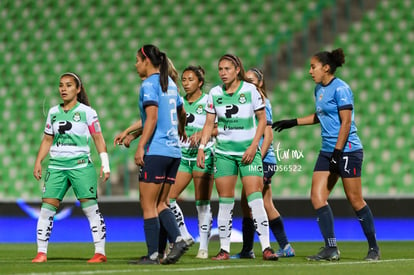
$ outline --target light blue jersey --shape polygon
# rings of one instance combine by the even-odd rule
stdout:
[[[272,164],[277,164],[276,159],[273,143],[271,143],[269,148],[264,158],[263,157],[263,162],[269,163]],[[272,107],[269,99],[267,98],[265,98],[265,108],[266,116],[267,126],[272,125],[273,121],[272,120]],[[260,146],[261,148],[264,139],[263,136],[260,141]]]
[[[315,87],[315,91],[316,113],[320,122],[321,127],[322,145],[321,151],[332,152],[334,149],[337,141],[341,123],[338,111],[347,109],[352,111],[352,119],[350,131],[348,138],[343,149],[344,152],[350,152],[362,149],[362,145],[357,133],[357,128],[354,119],[354,111],[353,107],[354,103],[353,94],[348,84],[338,78],[334,78],[328,85],[324,86],[319,84]]]
[[[157,125],[152,136],[146,145],[145,148],[146,155],[156,155],[177,158],[181,158],[181,150],[179,145],[177,108],[182,107],[183,103],[178,91],[176,84],[169,78],[168,88],[167,92],[163,92],[160,85],[159,74],[153,74],[143,81],[140,91],[139,100],[139,107],[143,126],[145,126],[146,118],[145,107],[153,105],[158,106],[158,118]]]

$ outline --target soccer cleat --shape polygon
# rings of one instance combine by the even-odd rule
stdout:
[[[185,240],[183,239],[179,241],[174,243],[170,251],[162,262],[162,264],[175,264],[179,259],[188,249],[188,247]]]
[[[129,264],[144,265],[156,265],[160,264],[158,257],[154,260],[153,260],[148,256],[142,256],[141,258],[137,260],[133,260],[128,262]]]
[[[380,252],[378,248],[377,249],[371,248],[370,248],[367,255],[364,259],[364,260],[369,261],[376,261],[380,260]]]
[[[336,261],[340,260],[340,252],[337,247],[323,247],[318,254],[310,256],[307,257],[307,260],[312,261],[319,261],[323,260],[332,261]]]
[[[282,257],[293,257],[295,256],[295,252],[291,245],[290,244],[286,244],[284,248],[280,248],[276,253],[276,254],[279,258]]]
[[[278,256],[275,254],[273,249],[269,247],[267,248],[263,251],[263,260],[276,261],[278,260]]]
[[[100,263],[107,262],[107,257],[104,255],[99,253],[95,253],[93,257],[89,260],[88,259],[87,263]]]
[[[219,253],[215,256],[210,259],[215,260],[228,260],[230,257],[229,253],[226,251],[222,249],[220,249]]]
[[[241,251],[241,252],[234,255],[232,255],[231,254],[230,259],[255,259],[255,255],[253,251],[245,252],[246,251]]]
[[[201,259],[207,259],[208,257],[208,250],[200,249],[197,254],[196,257],[196,258]]]
[[[38,253],[34,259],[33,258],[32,263],[38,263],[47,262],[47,257],[46,253],[40,252],[38,252]]]
[[[185,240],[187,247],[191,247],[195,242],[193,238],[189,237],[191,238]]]

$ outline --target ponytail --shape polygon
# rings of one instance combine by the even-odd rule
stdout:
[[[329,73],[334,74],[337,68],[337,67],[341,67],[345,62],[345,56],[342,48],[338,48],[330,52],[326,51],[323,51],[316,54],[314,56],[324,65],[328,64],[330,66],[330,70]]]
[[[150,45],[145,45],[141,48],[139,49],[137,54],[143,59],[148,58],[151,63],[152,63],[154,67],[159,68],[160,72],[160,85],[162,89],[163,92],[167,92],[168,88],[168,59],[165,53],[160,51],[158,47],[148,44]]]

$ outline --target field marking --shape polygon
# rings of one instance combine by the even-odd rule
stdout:
[[[274,265],[270,264],[248,265],[244,264],[242,265],[214,266],[210,266],[191,268],[182,268],[172,269],[167,265],[165,269],[130,269],[132,268],[124,269],[96,270],[90,271],[57,272],[47,273],[43,272],[35,273],[18,273],[13,275],[36,275],[40,274],[45,275],[80,275],[102,274],[125,273],[129,273],[134,272],[135,274],[138,270],[141,273],[158,272],[190,272],[212,270],[221,270],[243,268],[265,268],[274,267]],[[351,265],[372,264],[376,264],[398,262],[410,262],[414,261],[414,259],[388,259],[390,260],[371,261],[337,262],[313,262],[307,261],[303,263],[299,263],[283,264],[283,266],[291,267],[302,266],[313,267],[311,266],[317,267],[323,265]],[[278,264],[275,262],[276,266]]]

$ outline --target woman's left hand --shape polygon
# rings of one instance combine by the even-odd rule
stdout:
[[[144,160],[145,151],[144,148],[142,148],[138,147],[136,152],[135,155],[134,159],[137,166],[143,166],[145,165]]]
[[[253,162],[257,149],[257,148],[250,146],[249,146],[243,155],[241,161],[245,164],[251,164]]]

